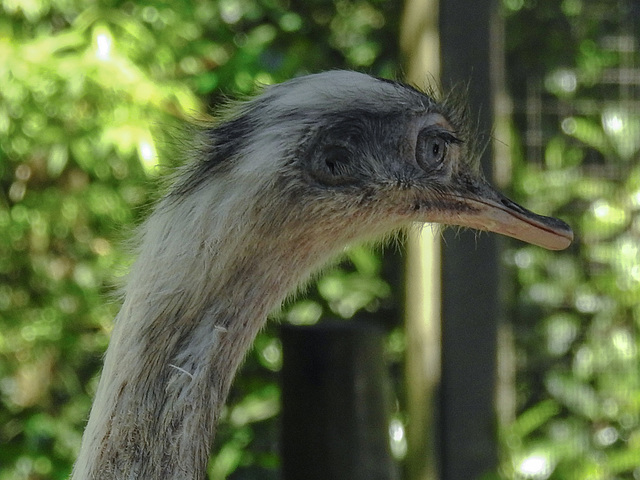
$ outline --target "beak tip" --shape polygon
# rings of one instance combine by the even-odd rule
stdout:
[[[568,248],[572,243],[574,239],[574,234],[572,229],[564,222],[557,219],[553,219],[555,224],[553,229],[547,232],[547,234],[538,239],[539,241],[532,240],[531,242],[549,250],[559,251]]]
[[[557,251],[564,250],[570,246],[572,242],[573,239],[568,237],[561,237],[561,238],[557,240],[554,244],[550,245],[543,245],[546,249]]]
[[[568,225],[564,235],[559,236],[557,244],[557,248],[554,248],[554,250],[563,250],[569,247],[572,243],[574,239],[574,233]]]

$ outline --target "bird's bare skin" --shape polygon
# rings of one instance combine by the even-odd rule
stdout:
[[[565,249],[573,239],[571,229],[561,221],[531,213],[498,193],[483,179],[461,114],[456,110],[409,86],[352,72],[335,71],[304,77],[266,89],[259,97],[233,107],[221,122],[201,134],[199,158],[186,170],[140,230],[140,249],[124,290],[124,303],[117,317],[96,396],[73,475],[73,479],[203,479],[218,418],[237,369],[270,312],[311,275],[349,244],[384,235],[416,222],[436,222],[494,231],[551,249]]]

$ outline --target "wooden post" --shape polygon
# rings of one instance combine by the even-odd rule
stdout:
[[[282,455],[284,480],[391,480],[397,478],[389,446],[389,387],[384,355],[384,336],[381,330],[360,323],[341,321],[301,327],[283,325],[281,332],[283,351],[282,386]]]
[[[406,480],[437,480],[439,476],[439,453],[440,442],[437,429],[439,403],[438,399],[441,370],[441,325],[440,306],[441,296],[440,273],[440,238],[430,226],[416,227],[409,230],[407,237],[405,271],[406,285],[405,294],[406,372],[405,383],[408,421],[406,427],[408,449],[405,465]],[[440,60],[438,22],[438,0],[405,0],[405,7],[402,18],[400,41],[406,72],[406,80],[420,87],[426,87],[431,82],[439,82]]]

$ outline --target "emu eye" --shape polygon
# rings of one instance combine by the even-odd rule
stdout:
[[[426,170],[431,170],[438,167],[443,161],[446,155],[447,148],[449,143],[446,139],[432,131],[424,130],[418,136],[416,148],[416,160],[420,167]]]

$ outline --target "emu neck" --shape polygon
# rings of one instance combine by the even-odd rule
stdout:
[[[178,319],[176,310],[151,322],[131,322],[133,305],[125,304],[114,329],[97,395],[83,443],[83,450],[74,474],[77,479],[101,478],[192,479],[206,478],[205,471],[216,424],[235,372],[262,325],[271,306],[264,301],[255,302],[265,290],[260,289],[237,312],[228,305],[215,306]],[[229,289],[238,288],[238,284],[228,284]]]
[[[216,424],[236,371],[269,313],[316,263],[311,249],[299,249],[298,258],[291,249],[267,238],[271,233],[248,221],[247,226],[231,236],[230,226],[219,220],[207,222],[200,214],[184,205],[154,214],[144,229],[143,248],[130,276],[122,308],[116,320],[102,375],[73,476],[75,480],[140,478],[149,479],[204,479]]]

